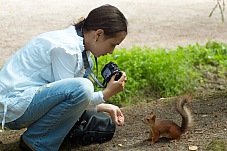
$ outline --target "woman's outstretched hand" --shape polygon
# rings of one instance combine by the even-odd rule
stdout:
[[[124,124],[124,117],[119,107],[115,105],[111,104],[107,104],[104,103],[100,104],[97,106],[97,111],[100,112],[106,112],[110,114],[112,120],[116,125],[121,126]]]

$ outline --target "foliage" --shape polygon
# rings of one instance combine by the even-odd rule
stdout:
[[[120,106],[129,103],[137,103],[132,101],[134,101],[137,99],[142,99],[146,95],[157,94],[158,97],[169,97],[183,94],[192,92],[196,90],[201,82],[205,82],[202,76],[203,70],[211,70],[218,67],[220,76],[226,77],[227,57],[227,47],[225,44],[214,42],[208,42],[204,47],[198,44],[194,45],[190,45],[187,47],[179,47],[175,50],[167,50],[159,48],[155,49],[144,47],[143,48],[135,46],[130,49],[118,49],[114,51],[114,54],[105,56],[98,59],[99,67],[100,72],[104,65],[110,61],[112,61],[116,63],[122,71],[126,72],[127,76],[127,81],[124,92],[118,94],[109,101]],[[102,79],[101,75],[99,75],[98,79]]]

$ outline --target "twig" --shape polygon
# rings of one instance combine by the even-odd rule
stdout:
[[[212,10],[210,14],[209,13],[209,17],[211,17],[214,11],[218,6],[221,12],[221,18],[223,23],[224,21],[224,13],[223,13],[225,9],[225,1],[223,0],[217,0],[217,2],[215,6]],[[220,2],[222,1],[222,6]]]

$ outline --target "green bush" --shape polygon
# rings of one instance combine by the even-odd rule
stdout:
[[[197,44],[193,46],[189,45],[188,47],[179,47],[175,50],[167,50],[159,48],[157,49],[152,49],[147,47],[143,47],[143,48],[135,46],[129,49],[119,49],[115,50],[113,54],[98,58],[99,70],[100,72],[104,65],[110,61],[112,61],[116,63],[122,71],[126,72],[127,76],[127,83],[123,92],[118,94],[114,97],[110,99],[110,102],[121,106],[122,105],[130,103],[136,103],[135,100],[143,98],[144,95],[148,96],[156,93],[160,97],[167,97],[179,95],[183,94],[187,92],[192,92],[196,90],[200,83],[202,76],[203,70],[208,70],[207,66],[214,66],[219,68],[220,75],[224,76],[226,71],[227,63],[227,47],[225,44],[214,42],[209,42],[204,46]],[[98,79],[102,79],[100,73]]]

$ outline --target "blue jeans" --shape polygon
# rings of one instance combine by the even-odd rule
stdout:
[[[85,110],[89,102],[92,98],[94,90],[93,85],[91,81],[85,78],[70,78],[51,83],[43,86],[38,90],[33,99],[31,103],[26,111],[21,117],[14,121],[6,124],[6,127],[13,129],[19,129],[27,127],[27,129],[22,136],[25,141],[37,151],[57,151],[59,148],[64,138]]]

